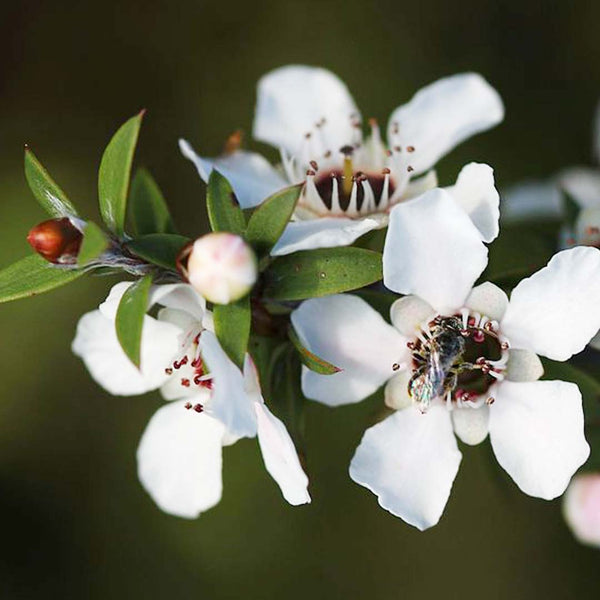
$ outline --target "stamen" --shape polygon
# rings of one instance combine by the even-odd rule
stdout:
[[[353,165],[352,160],[350,156],[346,155],[344,158],[343,173],[343,191],[345,195],[350,195],[352,190],[353,184]]]

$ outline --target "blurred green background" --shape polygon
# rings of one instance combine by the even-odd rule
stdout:
[[[295,509],[287,506],[262,466],[256,443],[247,440],[225,449],[224,498],[220,505],[191,523],[160,513],[136,480],[135,450],[146,421],[161,403],[157,395],[127,399],[112,398],[96,386],[69,349],[78,317],[98,304],[112,281],[96,278],[79,281],[50,295],[0,307],[0,598],[326,598],[598,598],[600,553],[576,545],[561,520],[560,505],[526,497],[491,463],[488,444],[468,450],[441,525],[421,534],[379,508],[375,497],[349,480],[346,467],[363,431],[379,407],[376,402],[335,410],[310,403],[307,413],[307,440],[313,504]],[[544,176],[567,164],[590,161],[592,111],[600,94],[600,2],[419,1],[236,2],[126,0],[97,2],[29,0],[2,4],[0,31],[0,252],[2,266],[28,253],[25,232],[45,217],[28,190],[22,174],[23,143],[28,143],[85,214],[96,217],[96,173],[102,149],[117,126],[144,106],[148,109],[137,160],[154,171],[184,232],[191,236],[206,231],[203,190],[194,170],[179,154],[175,141],[182,134],[206,154],[218,153],[226,135],[239,126],[250,133],[256,79],[270,69],[293,61],[330,67],[348,83],[365,117],[374,116],[385,122],[390,111],[424,84],[461,70],[479,70],[500,91],[508,108],[505,124],[462,145],[440,164],[441,181],[452,182],[461,164],[476,159],[493,164],[500,187],[527,177]]]

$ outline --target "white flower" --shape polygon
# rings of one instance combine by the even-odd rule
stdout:
[[[582,543],[600,548],[600,473],[588,473],[575,476],[568,487],[563,500],[563,513],[566,521],[577,540]]]
[[[206,180],[214,167],[230,180],[240,204],[245,208],[258,205],[269,195],[289,184],[307,181],[293,219],[273,250],[273,254],[287,254],[298,250],[348,245],[366,232],[386,226],[390,207],[436,186],[437,180],[432,168],[438,160],[463,140],[500,122],[504,113],[502,102],[497,93],[480,75],[469,73],[444,78],[422,89],[406,104],[393,111],[387,129],[387,146],[383,143],[378,123],[370,119],[371,135],[363,141],[360,114],[345,84],[332,73],[320,68],[293,65],[279,68],[265,75],[259,82],[253,136],[280,149],[283,166],[277,170],[258,154],[237,150],[215,159],[199,157],[187,142],[180,140],[182,153],[194,162],[202,179]],[[456,184],[469,196],[465,201],[474,212],[497,212],[498,198],[488,166],[472,164],[462,171]],[[493,240],[494,232],[486,232]]]
[[[199,238],[191,245],[185,268],[187,277],[191,285],[208,301],[219,304],[228,304],[237,300],[244,296],[249,292],[257,277],[257,264],[255,255],[251,248],[240,236],[225,232],[213,232]]]
[[[95,380],[113,395],[141,394],[159,388],[165,400],[172,400],[158,410],[150,420],[138,447],[138,472],[141,483],[162,510],[181,517],[194,518],[219,502],[222,491],[221,467],[223,447],[243,437],[258,437],[266,468],[278,484],[286,500],[293,505],[311,502],[307,490],[308,481],[296,454],[293,443],[283,423],[272,414],[264,402],[250,356],[246,357],[243,374],[225,354],[212,330],[211,315],[206,311],[204,301],[189,284],[156,285],[151,289],[148,310],[155,305],[161,306],[156,319],[146,315],[142,335],[141,370],[137,370],[124,353],[117,340],[114,321],[119,302],[129,283],[120,283],[113,287],[106,301],[96,310],[80,318],[73,344],[73,352],[82,358]]]
[[[390,325],[363,300],[347,294],[305,301],[291,316],[301,340],[309,350],[344,370],[328,377],[304,369],[302,383],[305,396],[333,406],[361,401],[386,383],[385,402],[398,411],[366,432],[351,463],[350,476],[376,494],[382,507],[422,530],[437,523],[445,506],[462,457],[453,434],[468,444],[479,444],[489,435],[497,460],[525,493],[549,500],[563,493],[573,473],[587,458],[590,450],[584,438],[581,393],[576,385],[560,381],[537,381],[544,372],[538,354],[561,362],[583,349],[600,325],[600,250],[579,247],[556,254],[547,266],[514,288],[510,301],[504,292],[490,282],[472,287],[487,264],[487,252],[476,226],[443,190],[433,190],[418,201],[405,202],[393,209],[384,252],[384,282],[388,288],[406,295],[393,303]]]

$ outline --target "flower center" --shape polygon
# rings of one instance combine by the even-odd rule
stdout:
[[[508,358],[508,342],[502,339],[498,331],[498,323],[476,313],[472,314],[465,308],[460,314],[451,316],[438,316],[423,326],[416,340],[407,344],[412,352],[411,377],[408,384],[408,392],[422,412],[426,412],[432,401],[438,398],[445,399],[448,408],[469,406],[475,409],[485,403],[490,404],[495,400],[488,394],[490,387],[498,380],[503,379],[503,374]],[[399,365],[394,365],[395,370],[400,369]]]

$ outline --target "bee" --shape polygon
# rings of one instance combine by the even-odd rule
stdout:
[[[456,386],[459,371],[470,366],[466,364],[459,364],[465,352],[466,346],[466,341],[461,332],[463,328],[460,320],[455,317],[438,317],[435,321],[429,339],[416,350],[413,356],[419,363],[410,380],[408,386],[409,395],[418,403],[421,412],[426,412],[434,398],[442,397]]]

